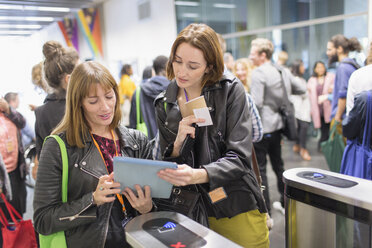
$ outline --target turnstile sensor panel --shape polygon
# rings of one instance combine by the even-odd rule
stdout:
[[[328,175],[321,173],[309,171],[303,171],[305,172],[300,172],[296,174],[297,176],[314,181],[325,184],[341,188],[347,188],[352,187],[358,184],[358,183],[353,181],[340,178]]]
[[[200,236],[193,232],[188,229],[182,225],[171,219],[165,218],[159,218],[153,219],[148,221],[143,224],[142,228],[151,235],[155,238],[162,242],[162,243],[168,247],[195,247],[193,248],[201,247],[207,244],[207,241]]]

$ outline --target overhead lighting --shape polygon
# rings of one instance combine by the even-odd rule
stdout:
[[[36,11],[40,11],[59,12],[70,12],[71,10],[70,8],[58,7],[44,7],[34,6],[18,5],[0,4],[0,9],[11,10],[25,10]]]
[[[25,6],[24,9],[27,10],[34,10],[41,11],[58,12],[70,12],[71,10],[70,8],[56,7],[45,7],[29,6]]]
[[[21,29],[41,29],[42,27],[41,25],[33,24],[28,25],[26,24],[15,24],[17,25],[9,24],[0,24],[0,28],[4,28]]]
[[[195,13],[184,13],[181,15],[185,18],[198,18],[199,16],[199,14]]]
[[[213,7],[217,8],[221,8],[230,9],[236,8],[236,5],[234,4],[216,3],[212,5],[214,6]]]
[[[19,30],[12,30],[8,31],[4,30],[0,30],[0,35],[30,35],[34,32],[33,31]]]
[[[175,5],[182,6],[190,6],[195,7],[201,5],[197,2],[187,1],[175,1]]]
[[[11,21],[32,21],[49,22],[53,22],[54,20],[54,18],[52,17],[39,17],[33,16],[35,17],[29,16],[31,17],[12,16],[0,16],[0,20]]]

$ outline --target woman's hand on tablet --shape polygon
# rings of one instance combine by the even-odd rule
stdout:
[[[183,165],[178,165],[178,169],[167,169],[161,170],[158,172],[158,176],[164,180],[176,186],[184,186],[192,184],[196,184],[205,183],[209,181],[208,175],[205,169],[195,169],[185,164],[181,164]]]
[[[128,200],[132,207],[134,208],[142,214],[150,212],[152,208],[152,204],[151,191],[149,186],[144,186],[144,192],[141,187],[138,183],[135,187],[136,191],[137,191],[137,195],[129,188],[128,187],[124,189],[123,193]]]
[[[114,176],[114,172],[109,175],[105,175],[100,177],[96,189],[93,193],[93,201],[97,206],[101,205],[105,203],[111,202],[115,200],[115,195],[119,193],[120,193],[120,183],[114,182],[113,180]]]

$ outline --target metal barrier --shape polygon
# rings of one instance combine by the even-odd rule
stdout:
[[[125,229],[126,237],[128,243],[135,248],[149,247],[154,248],[171,247],[180,248],[185,247],[189,248],[194,247],[215,247],[230,248],[241,247],[213,231],[205,227],[185,216],[181,214],[173,212],[167,212],[161,211],[159,212],[153,212],[137,216],[128,223]]]
[[[295,168],[283,172],[283,180],[285,184],[285,188],[286,248],[295,248],[299,247],[303,248],[324,247],[331,248],[335,247],[340,248],[346,247],[351,248],[355,247],[372,248],[371,239],[372,234],[371,230],[372,220],[372,181],[357,178],[319,169],[311,168]]]

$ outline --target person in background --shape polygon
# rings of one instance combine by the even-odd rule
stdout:
[[[147,66],[143,71],[142,76],[142,80],[141,84],[146,82],[149,79],[154,76],[155,76],[155,73],[152,66]]]
[[[50,87],[46,81],[44,76],[43,73],[43,62],[40,62],[32,67],[32,73],[31,71],[32,78],[32,82],[37,92],[43,99],[44,100],[47,95],[53,93],[53,88]],[[31,111],[35,111],[35,109],[39,106],[37,106],[33,104],[29,104]]]
[[[6,168],[10,181],[12,199],[10,203],[22,217],[26,210],[26,200],[27,194],[25,182],[25,177],[27,172],[20,130],[25,126],[26,122],[23,116],[7,103],[7,102],[4,98],[0,98],[0,153]]]
[[[233,70],[233,74],[241,81],[245,89],[245,91],[249,93],[250,92],[251,82],[251,77],[252,67],[251,63],[248,59],[244,58],[239,58],[241,59],[236,60],[234,64]]]
[[[45,58],[43,68],[46,81],[49,87],[53,89],[51,94],[48,94],[44,101],[44,104],[35,109],[36,122],[35,120],[36,154],[32,173],[34,180],[36,178],[38,167],[38,159],[44,139],[48,136],[61,120],[65,112],[65,106],[66,98],[65,100],[67,86],[69,81],[70,75],[75,67],[80,61],[79,56],[75,49],[69,47],[65,49],[58,41],[48,41],[43,46],[43,53]],[[35,79],[37,79],[39,75],[35,73]],[[42,74],[40,78],[40,80],[43,80]]]
[[[31,127],[31,126],[27,120],[26,119],[26,124],[24,128],[21,129],[22,144],[23,144],[24,149],[30,145],[31,143],[35,141],[35,132],[33,127]],[[17,109],[18,109],[20,101],[19,102],[19,97],[18,93],[12,92],[8,92],[4,97],[4,98],[12,108]]]
[[[206,208],[210,228],[238,244],[247,247],[269,247],[268,230],[266,223],[266,207],[251,165],[251,150],[252,146],[251,123],[244,87],[233,75],[223,75],[224,69],[222,51],[215,31],[205,24],[190,24],[179,33],[173,44],[167,68],[167,77],[171,82],[166,91],[160,94],[155,101],[156,114],[159,131],[159,142],[163,159],[178,162],[177,170],[162,170],[158,173],[159,177],[177,186],[195,191],[195,184],[201,194]],[[187,116],[185,103],[200,96],[204,96],[213,124],[212,126],[195,126],[194,123],[201,123],[205,121],[192,115]],[[222,194],[222,198],[217,203],[215,198],[210,198],[208,192],[219,190]],[[194,138],[194,143],[188,148],[181,149],[183,143]]]
[[[372,89],[372,79],[371,75],[372,71],[372,42],[371,42],[368,55],[365,62],[365,66],[353,72],[350,77],[348,85],[346,101],[346,115],[348,115],[354,105],[354,101],[355,95],[364,91]]]
[[[333,73],[327,73],[326,67],[324,63],[320,61],[314,63],[313,71],[312,75],[308,81],[307,87],[309,92],[310,103],[311,107],[311,115],[314,127],[314,128],[319,129],[321,134],[317,146],[319,152],[321,142],[328,140],[329,136],[329,132],[331,116],[331,102],[328,98],[328,96],[332,91],[335,77]],[[318,100],[322,99],[322,101]]]
[[[160,55],[155,58],[153,62],[153,68],[156,75],[150,79],[145,83],[140,85],[140,112],[144,122],[145,122],[147,129],[147,134],[149,139],[153,139],[157,134],[158,130],[156,123],[156,118],[155,114],[154,101],[156,97],[168,87],[169,81],[166,77],[166,67],[168,60],[167,56]],[[136,93],[135,91],[132,97],[130,116],[130,123],[129,127],[136,129],[137,127],[137,114]]]
[[[284,124],[278,108],[283,104],[283,99],[285,95],[283,88],[283,82],[288,96],[294,94],[305,94],[306,88],[297,81],[289,71],[280,67],[279,68],[270,61],[274,50],[274,46],[270,40],[262,38],[257,38],[251,42],[251,49],[249,57],[254,65],[257,66],[252,73],[251,95],[257,107],[262,121],[264,137],[260,142],[254,143],[258,163],[262,179],[262,184],[266,187],[263,192],[268,211],[271,216],[271,205],[269,195],[268,181],[266,176],[267,154],[269,156],[273,170],[277,178],[277,186],[281,196],[279,204],[283,213],[284,210],[284,184],[282,180],[282,175],[284,171],[284,163],[282,159],[281,150],[282,131]],[[281,75],[278,69],[281,69]]]
[[[290,98],[294,106],[295,112],[295,117],[297,121],[297,139],[293,147],[293,151],[300,154],[303,159],[307,161],[311,160],[311,156],[306,148],[307,140],[307,131],[311,121],[310,110],[310,102],[307,90],[304,94],[298,95],[291,95]],[[306,80],[302,77],[305,72],[305,68],[302,60],[297,59],[299,60],[295,60],[291,67],[291,71],[295,78],[302,86],[306,88],[307,86]]]
[[[227,72],[232,73],[234,66],[234,58],[231,53],[227,52],[225,52],[223,58],[224,58],[225,72],[225,73]]]
[[[61,122],[52,133],[61,138],[66,145],[69,162],[68,191],[68,203],[62,203],[61,198],[62,165],[60,149],[55,139],[51,138],[46,140],[41,153],[34,197],[34,225],[37,232],[46,235],[65,230],[67,247],[130,247],[126,241],[124,227],[129,220],[137,215],[147,213],[153,209],[151,194],[149,186],[145,186],[143,191],[139,185],[135,186],[137,194],[128,188],[121,192],[119,183],[113,181],[113,156],[121,156],[151,159],[152,147],[146,136],[138,131],[119,126],[121,115],[117,83],[108,70],[97,62],[92,61],[79,64],[71,75],[66,98],[66,112]]]
[[[352,73],[360,67],[354,60],[347,57],[350,51],[361,51],[361,46],[359,42],[355,37],[348,39],[342,34],[339,34],[334,36],[328,41],[327,46],[327,54],[329,58],[329,63],[340,62],[336,70],[332,101],[331,124],[331,129],[334,123],[338,127],[337,129],[340,134],[342,134],[342,130],[341,121],[345,117],[346,101],[348,86],[349,79]]]
[[[277,64],[281,66],[286,67],[287,65],[288,57],[288,53],[285,51],[281,51],[278,53],[278,57]]]
[[[131,99],[136,88],[136,86],[134,82],[131,78],[133,74],[133,70],[131,65],[129,64],[124,64],[121,70],[121,78],[119,84],[119,93],[120,101],[122,112],[122,123],[126,126],[130,125],[129,124],[129,118],[131,106]]]

